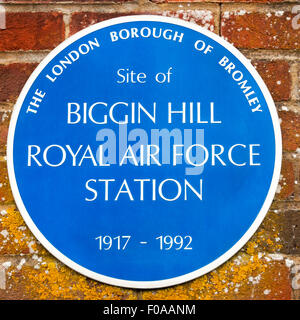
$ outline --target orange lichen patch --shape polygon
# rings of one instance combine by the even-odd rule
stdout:
[[[201,279],[197,279],[191,283],[191,287],[192,297],[195,299],[233,299],[239,292],[239,296],[245,295],[244,287],[251,290],[255,282],[259,281],[260,277],[266,271],[266,265],[264,259],[263,259],[257,255],[253,256],[242,255],[238,255],[215,271]]]
[[[189,283],[175,287],[153,291],[144,291],[142,295],[144,299],[151,299],[155,300],[164,299],[202,299],[206,300],[217,299],[250,299],[254,298],[253,293],[257,288],[264,293],[260,298],[270,299],[268,287],[273,286],[273,291],[278,293],[277,298],[286,298],[290,293],[285,289],[281,289],[280,281],[274,286],[266,275],[271,273],[277,270],[276,265],[278,262],[270,260],[265,252],[272,253],[278,252],[282,247],[281,241],[279,237],[280,231],[280,222],[281,216],[274,211],[269,211],[264,222],[260,228],[252,238],[237,255],[215,270]],[[283,266],[285,272],[281,280],[286,289],[289,287],[289,280],[287,268]]]
[[[248,281],[249,276],[257,269],[256,260],[252,265],[248,265],[244,260],[242,265],[237,266],[238,263],[233,260],[224,264],[216,270],[193,281],[183,286],[172,288],[163,289],[155,291],[146,291],[142,294],[144,299],[175,299],[179,296],[183,299],[207,300],[225,298],[225,296],[232,299],[232,293],[240,287],[243,281]],[[263,267],[261,270],[257,270],[258,273],[264,271]],[[235,259],[242,260],[241,256]]]
[[[6,204],[11,203],[14,201],[12,193],[10,188],[9,181],[8,177],[7,170],[6,162],[0,162],[0,204]]]
[[[270,290],[279,298],[287,297],[289,293],[287,281],[287,271],[281,265],[283,278],[277,281],[283,288],[275,287],[266,276],[277,270],[274,266],[274,262],[262,252],[278,252],[282,246],[279,236],[280,222],[281,216],[273,210],[269,212],[263,224],[253,237],[237,255],[216,270],[189,283],[154,291],[145,291],[140,295],[144,299],[174,299],[178,300],[191,299],[252,299],[254,290],[267,299],[273,297]],[[38,255],[31,250],[26,258],[32,261],[18,267],[11,272],[11,279],[15,286],[22,286],[23,295],[32,299],[137,299],[137,292],[133,290],[128,290],[110,286],[91,280],[71,270],[54,259],[46,256],[47,252],[42,246],[32,248]],[[34,239],[28,229],[20,228],[26,226],[17,210],[10,207],[2,218],[1,226],[19,241],[5,246],[12,252],[28,251],[28,244]],[[272,285],[273,289],[269,289]]]
[[[283,247],[281,238],[282,228],[283,215],[277,210],[270,210],[267,214],[261,226],[260,227],[251,239],[246,245],[243,250],[247,252],[248,254],[252,255],[258,252],[265,252],[272,253],[279,252]]]
[[[225,299],[290,299],[291,295],[291,291],[289,283],[289,272],[287,267],[282,263],[272,260],[266,256],[260,255],[249,256],[245,254],[240,254],[230,260],[216,270],[193,281],[187,284],[171,288],[163,289],[155,291],[145,291],[143,294],[143,299],[157,300],[162,299],[191,299],[202,300]],[[273,292],[272,296],[269,292]]]
[[[31,233],[27,227],[25,223],[17,209],[13,207],[10,207],[1,211],[0,218],[0,254],[18,254],[22,253],[26,254],[31,253],[36,253],[38,249],[37,241]]]
[[[30,297],[32,299],[67,299],[104,300],[121,300],[128,299],[133,300],[137,299],[136,293],[132,290],[128,290],[103,284],[89,279],[75,272],[51,258],[42,259],[42,261],[38,262],[39,258],[34,261],[32,265],[24,265],[21,270],[14,269],[11,273],[11,279],[15,286],[21,285],[24,287],[25,295]]]
[[[254,298],[267,299],[287,299],[290,294],[290,288],[288,276],[288,270],[285,266],[283,261],[272,261],[265,252],[276,253],[281,250],[282,244],[280,237],[282,216],[280,210],[276,210],[276,203],[268,213],[262,225],[252,238],[237,255],[214,271],[188,283],[164,289],[151,291],[144,291],[139,294],[139,298],[148,299],[174,299],[178,300],[193,299],[250,299]],[[5,210],[1,212],[0,232],[5,230],[4,235],[0,234],[0,254],[27,254],[22,259],[11,267],[9,281],[12,286],[10,290],[18,296],[30,299],[137,299],[138,291],[124,289],[110,286],[89,279],[70,269],[51,257],[47,251],[40,246],[26,226],[20,214],[14,206],[7,206]],[[272,274],[276,279],[276,283],[272,282]]]
[[[149,300],[183,300],[192,299],[192,298],[189,291],[190,289],[190,283],[186,283],[188,284],[184,284],[166,288],[164,289],[157,290],[153,290],[149,291],[149,290],[143,292],[142,295],[142,299]]]

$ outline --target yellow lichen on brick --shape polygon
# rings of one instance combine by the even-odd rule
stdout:
[[[8,204],[13,202],[14,200],[11,190],[9,182],[7,170],[7,166],[6,161],[1,161],[2,156],[0,159],[0,204]]]
[[[244,250],[247,254],[252,255],[253,255],[259,251],[261,251],[271,253],[278,252],[282,247],[282,245],[280,241],[279,232],[276,230],[271,234],[264,229],[259,229],[250,241],[245,245]]]
[[[183,300],[190,299],[189,290],[189,284],[181,284],[183,285],[179,285],[159,290],[154,290],[150,291],[148,290],[143,292],[142,294],[142,298],[146,300]]]
[[[245,255],[238,255],[237,257],[223,265],[219,269],[204,277],[204,279],[196,279],[191,285],[192,296],[196,299],[228,299],[232,298],[245,287],[249,290],[249,286],[253,285],[251,279],[255,279],[259,280],[261,276],[265,271],[267,266],[265,260],[255,255],[250,257]]]
[[[203,300],[220,299],[230,299],[245,287],[249,288],[249,284],[251,287],[251,281],[248,279],[259,279],[265,271],[267,267],[267,261],[261,256],[257,255],[251,256],[241,253],[236,256],[221,266],[216,270],[208,274],[198,278],[185,285],[154,291],[146,291],[142,294],[144,299],[178,299],[179,296],[182,299],[199,299]]]
[[[11,255],[23,253],[26,260],[31,260],[31,265],[24,265],[19,271],[17,267],[10,270],[12,282],[16,285],[21,283],[25,290],[25,294],[32,298],[39,299],[136,299],[135,291],[123,289],[102,284],[96,281],[91,280],[81,275],[62,265],[53,258],[49,258],[49,254],[41,245],[37,244],[37,241],[27,227],[19,212],[13,206],[2,211],[0,225],[0,231],[6,231],[0,234],[0,253]]]
[[[46,258],[40,263],[31,262],[31,263],[23,266],[21,270],[17,270],[17,268],[12,268],[11,273],[11,279],[14,285],[23,285],[26,295],[32,299],[74,299],[97,300],[107,300],[136,299],[136,293],[132,290],[124,289],[103,284],[89,279],[72,270],[51,258]]]
[[[29,253],[33,253],[37,251],[37,242],[35,238],[29,230],[26,225],[19,212],[14,207],[10,207],[2,211],[2,213],[0,216],[0,254],[8,254]]]
[[[269,210],[261,226],[255,233],[249,242],[245,246],[243,250],[250,254],[250,255],[260,251],[265,252],[271,253],[278,252],[282,247],[281,238],[280,240],[280,235],[282,231],[282,221],[283,217],[278,210]]]
[[[11,207],[1,218],[1,227],[9,232],[11,239],[19,240],[5,245],[10,252],[25,251],[29,253],[26,257],[32,262],[24,265],[21,270],[15,268],[11,273],[11,279],[15,285],[22,284],[26,295],[33,299],[137,299],[137,291],[110,286],[91,280],[68,268],[50,256],[45,249],[39,245],[30,246],[34,250],[28,250],[28,246],[34,239],[17,210]],[[249,293],[256,284],[257,286],[267,270],[272,267],[272,261],[266,259],[266,253],[262,249],[267,247],[269,252],[277,252],[281,247],[279,239],[279,221],[275,212],[270,212],[265,222],[255,235],[238,254],[214,271],[188,283],[159,290],[145,291],[140,295],[144,299],[174,299],[178,300],[193,299],[232,299],[236,297],[243,298],[249,298]]]
[[[234,299],[235,297],[242,298],[249,298],[249,294],[254,286],[258,285],[267,269],[272,267],[274,261],[269,261],[266,253],[262,253],[261,249],[268,247],[271,254],[279,251],[282,246],[278,235],[280,227],[278,216],[273,212],[269,212],[267,216],[266,221],[251,240],[247,243],[241,251],[221,266],[215,270],[184,285],[153,291],[143,291],[143,299],[199,299],[203,300],[220,299]],[[272,224],[271,228],[267,225]]]

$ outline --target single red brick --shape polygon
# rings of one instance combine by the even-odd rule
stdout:
[[[292,297],[292,290],[290,282],[290,273],[289,268],[285,265],[285,261],[283,260],[281,261],[276,261],[269,263],[268,267],[265,271],[261,276],[259,283],[255,286],[252,294],[250,299],[261,300],[290,300]]]
[[[109,13],[87,12],[78,12],[72,14],[70,25],[70,34],[73,34],[93,24],[106,20],[117,17],[136,14],[137,13]]]
[[[231,296],[226,297],[226,299],[239,300],[290,300],[292,297],[292,289],[290,283],[290,272],[288,268],[285,264],[284,260],[279,261],[274,261],[266,262],[264,272],[258,273],[253,270],[253,274],[248,279],[249,283],[244,283],[238,288],[238,292]],[[255,283],[251,282],[251,278],[255,279]]]
[[[280,189],[280,193],[277,195],[278,199],[282,199],[280,200],[286,199],[294,193],[294,185],[295,178],[293,165],[291,161],[283,159],[285,160],[282,161],[281,176],[282,176],[280,182],[279,180]]]
[[[11,112],[6,111],[8,112],[0,112],[0,154],[5,154],[6,152],[7,135],[8,133],[9,121],[11,113]]]
[[[38,64],[14,63],[9,65],[0,65],[0,102],[8,102],[6,101],[14,102],[18,96],[26,81],[33,71]]]
[[[73,14],[70,24],[70,33],[73,34],[93,24],[109,19],[121,16],[143,14],[147,14],[147,12],[141,12],[119,13],[109,13],[87,12],[79,12]],[[151,14],[162,15],[172,17],[176,17],[188,21],[190,21],[207,28],[212,31],[215,30],[213,12],[209,10],[180,10],[174,11],[170,10],[168,11],[159,11]]]
[[[281,127],[283,143],[283,150],[292,152],[297,150],[297,148],[300,148],[300,115],[295,113],[291,111],[279,111],[279,116],[281,120]]]
[[[285,101],[290,99],[291,93],[291,87],[292,85],[290,73],[290,67],[288,62],[280,60],[281,61],[254,61],[254,65],[261,76],[265,82],[275,102],[276,101]]]
[[[215,31],[216,27],[214,21],[214,15],[212,11],[210,10],[202,9],[181,9],[174,11],[170,10],[168,11],[164,11],[163,15],[170,17],[178,18],[187,21],[195,23],[211,31]]]
[[[65,35],[65,31],[62,13],[54,12],[38,12],[34,13],[28,12],[8,12],[6,15],[6,29],[0,30],[0,51],[23,50],[40,50],[53,49],[64,40]]]
[[[284,218],[282,223],[283,227],[283,230],[281,234],[282,244],[283,242],[283,247],[281,251],[286,254],[299,255],[300,253],[300,215],[298,210],[289,210],[284,213]]]
[[[231,43],[240,48],[248,48],[281,49],[300,49],[300,29],[296,30],[292,28],[292,20],[294,16],[290,11],[282,11],[262,13],[256,12],[247,12],[243,9],[238,11],[227,11],[223,12],[221,22],[221,35]]]
[[[2,288],[0,288],[0,300],[19,300],[30,299],[29,295],[24,292],[24,287],[22,284],[22,274],[19,272],[15,272],[13,277],[14,281],[13,282],[10,275],[13,269],[12,265],[16,264],[17,266],[21,259],[22,258],[12,257],[5,257],[5,256],[0,258],[0,271],[1,275]],[[10,267],[4,268],[2,265],[3,263],[11,265]]]

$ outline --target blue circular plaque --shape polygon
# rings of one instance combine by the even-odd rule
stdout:
[[[35,236],[54,256],[73,269],[91,278],[114,285],[137,288],[158,288],[185,282],[213,270],[232,256],[248,241],[262,221],[273,199],[278,181],[281,162],[281,137],[278,118],[272,98],[261,78],[247,59],[231,45],[216,35],[195,25],[175,19],[148,15],[117,18],[94,25],[72,36],[51,52],[35,70],[22,91],[12,116],[8,141],[8,166],[11,185],[17,205],[24,219]]]

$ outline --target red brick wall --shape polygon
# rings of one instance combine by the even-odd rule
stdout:
[[[297,4],[297,0],[237,0],[179,0],[154,1],[140,0],[133,1],[87,0],[3,0],[6,11],[6,29],[0,31],[0,279],[0,299],[188,299],[300,299],[300,275],[295,272],[300,263],[300,91],[300,29],[292,28],[296,13],[292,13],[292,8]],[[265,81],[277,106],[281,123],[283,139],[283,163],[280,184],[275,199],[263,224],[246,246],[228,262],[209,274],[188,283],[167,289],[153,291],[127,290],[109,286],[87,279],[64,266],[39,245],[25,225],[14,203],[7,176],[5,152],[9,118],[15,102],[26,80],[35,67],[47,53],[70,35],[94,23],[117,16],[148,13],[178,17],[198,24],[222,36],[241,50],[252,62]]]

